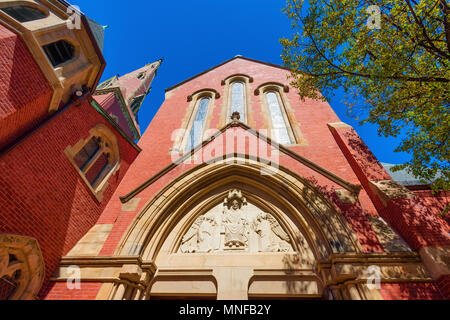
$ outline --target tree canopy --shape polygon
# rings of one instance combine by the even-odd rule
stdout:
[[[288,39],[282,39],[284,64],[292,70],[292,85],[298,89],[300,97],[327,100],[332,97],[336,89],[343,88],[346,94],[348,113],[362,123],[377,124],[380,136],[401,136],[401,142],[396,151],[410,152],[413,159],[393,169],[405,169],[423,181],[436,180],[432,185],[434,190],[450,188],[450,150],[449,146],[450,122],[450,7],[445,0],[400,0],[370,1],[346,0],[288,0],[284,10],[292,23],[293,35]]]

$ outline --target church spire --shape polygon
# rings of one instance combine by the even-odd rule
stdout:
[[[117,75],[110,79],[105,81],[98,86],[95,95],[97,96],[101,106],[113,116],[117,118],[117,122],[126,126],[131,130],[133,138],[138,139],[140,136],[140,132],[137,115],[145,98],[150,91],[152,82],[155,77],[163,59],[148,64],[141,68],[122,76]],[[115,102],[108,100],[105,94],[114,94],[116,98]],[[124,118],[126,122],[120,121],[120,118]],[[121,108],[115,108],[116,103]]]
[[[141,68],[123,76],[117,79],[117,85],[120,86],[124,98],[127,105],[135,116],[136,116],[146,96],[151,90],[151,84],[162,62],[162,58],[156,62],[150,63]]]

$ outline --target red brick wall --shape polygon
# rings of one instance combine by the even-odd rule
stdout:
[[[113,133],[117,131],[85,100],[80,106],[73,106],[60,114],[0,158],[0,233],[19,234],[36,238],[42,250],[45,262],[46,280],[53,274],[59,263],[60,258],[68,252],[88,231],[95,223],[138,152],[122,136],[117,135],[122,160],[119,171],[111,177],[101,203],[98,202],[67,157],[64,152],[67,146],[72,146],[89,135],[89,130],[98,124],[106,124]]]
[[[396,228],[396,229],[414,250],[418,250],[426,246],[434,246],[438,247],[445,246],[450,246],[450,237],[448,236],[450,229],[446,221],[435,213],[435,208],[423,204],[422,199],[399,199],[390,201],[387,208],[389,214],[385,216],[386,221]]]
[[[437,286],[433,283],[382,283],[380,292],[382,296],[385,300],[442,300],[443,298]]]
[[[0,23],[0,150],[11,143],[16,139],[41,122],[48,114],[49,105],[52,93],[52,89],[20,37],[2,25]]]
[[[449,226],[439,214],[442,211],[449,199],[448,193],[442,193],[440,197],[433,197],[430,192],[418,191],[415,193],[419,196],[415,199],[396,199],[389,201],[386,207],[378,197],[371,189],[369,185],[369,181],[391,180],[390,177],[352,127],[344,127],[342,128],[330,128],[336,140],[346,157],[378,211],[379,214],[397,230],[404,239],[413,249],[418,250],[425,246],[446,246],[450,245]]]
[[[66,282],[58,282],[49,284],[49,288],[44,291],[49,291],[50,287],[51,289],[50,293],[43,299],[48,300],[95,300],[98,292],[102,285],[102,283],[88,282],[80,282],[80,289],[69,290],[67,286]]]
[[[443,191],[433,194],[431,190],[415,190],[413,191],[420,199],[420,203],[429,208],[430,212],[437,215],[445,220],[450,227],[450,212],[442,216],[444,210],[450,203],[450,191]]]

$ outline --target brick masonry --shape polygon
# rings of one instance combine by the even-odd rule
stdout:
[[[96,222],[128,168],[138,152],[85,100],[78,106],[73,106],[60,114],[7,153],[0,157],[0,227],[0,232],[28,236],[38,239],[45,261],[46,282],[55,271],[61,259],[89,230]],[[102,123],[109,127],[112,132],[116,132],[121,155],[120,169],[108,180],[109,185],[103,195],[102,203],[98,201],[64,153],[66,147],[75,145],[80,139],[86,139],[89,135],[89,130]],[[42,290],[41,297],[46,296]]]
[[[12,143],[18,138],[32,128],[36,126],[44,119],[48,116],[49,105],[52,94],[52,90],[46,79],[31,55],[25,44],[19,36],[0,24],[0,46],[1,50],[0,59],[0,150]]]

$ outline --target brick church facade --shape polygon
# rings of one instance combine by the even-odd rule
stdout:
[[[352,127],[342,122],[327,102],[309,100],[301,101],[287,79],[290,70],[278,65],[237,56],[167,89],[164,102],[145,132],[141,133],[137,114],[163,61],[153,62],[124,76],[117,76],[98,84],[106,64],[102,56],[103,28],[78,11],[74,14],[81,28],[67,29],[68,3],[56,0],[0,1],[0,299],[35,299],[58,300],[72,299],[129,300],[196,298],[231,299],[278,298],[353,300],[450,299],[450,230],[448,217],[440,215],[450,198],[448,191],[433,195],[429,186],[412,181],[407,175],[399,176],[377,160]]]

